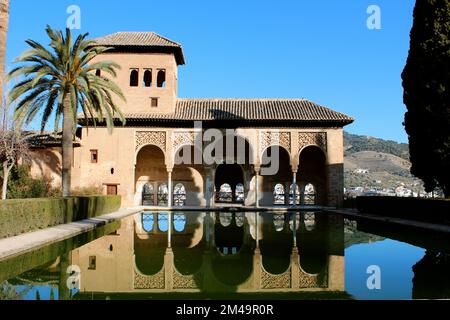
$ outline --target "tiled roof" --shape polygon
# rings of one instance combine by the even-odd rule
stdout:
[[[24,132],[27,141],[30,145],[31,148],[39,148],[49,146],[61,146],[62,140],[62,132],[55,133],[53,132],[27,131],[29,132]],[[80,144],[80,140],[77,136],[74,141],[75,146]]]
[[[118,32],[113,34],[108,35],[94,39],[98,45],[110,47],[121,48],[119,47],[128,48],[159,48],[174,49],[178,64],[184,64],[185,62],[181,44],[161,36],[153,32]]]
[[[144,114],[138,113],[125,115],[128,120],[149,120],[172,121],[231,121],[258,122],[278,122],[315,123],[336,123],[343,126],[351,123],[355,120],[341,113],[337,112],[304,99],[178,99],[175,112],[167,114],[161,113],[148,113]]]

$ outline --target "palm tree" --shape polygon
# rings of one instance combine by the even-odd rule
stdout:
[[[88,34],[79,35],[74,42],[70,30],[66,29],[65,35],[60,31],[55,31],[47,25],[46,31],[51,41],[49,49],[31,39],[25,42],[32,48],[16,59],[15,63],[21,64],[9,73],[8,78],[19,78],[18,82],[10,91],[10,103],[16,102],[15,117],[29,123],[34,119],[38,112],[42,111],[41,130],[43,131],[51,115],[55,113],[55,131],[59,130],[60,119],[62,115],[62,177],[63,197],[70,196],[71,181],[71,165],[73,153],[73,139],[76,128],[74,124],[78,110],[81,110],[86,121],[91,119],[95,127],[97,122],[106,122],[108,129],[112,131],[115,116],[125,125],[124,116],[115,103],[113,94],[125,102],[125,98],[120,88],[110,79],[116,76],[116,69],[120,69],[119,65],[111,61],[92,62],[98,55],[110,49],[109,48],[97,46],[93,40],[86,40]]]
[[[3,88],[4,82],[3,84],[5,70],[6,56],[6,52],[7,36],[9,20],[9,0],[0,0],[0,105],[3,98]]]

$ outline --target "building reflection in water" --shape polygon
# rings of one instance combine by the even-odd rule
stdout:
[[[124,219],[118,231],[88,244],[72,252],[72,263],[81,267],[81,284],[80,293],[88,293],[193,292],[290,292],[313,291],[344,291],[344,237],[343,220],[341,216],[310,212],[286,213],[256,213],[252,212],[192,213],[145,212],[140,215]]]

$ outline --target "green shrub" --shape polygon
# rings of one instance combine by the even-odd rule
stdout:
[[[29,166],[25,165],[21,165],[16,167],[12,169],[8,182],[7,199],[45,198],[62,196],[60,190],[55,189],[51,187],[51,179],[44,177],[37,179],[31,177],[30,172]]]
[[[116,211],[121,207],[121,196],[90,196],[88,197],[52,198],[44,199],[21,199],[0,201],[0,239],[4,237],[9,237],[57,225],[99,216]]]

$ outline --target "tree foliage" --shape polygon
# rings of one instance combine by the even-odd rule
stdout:
[[[18,78],[18,83],[10,90],[10,102],[17,102],[16,111],[16,117],[29,123],[41,112],[41,128],[44,129],[51,115],[55,115],[54,128],[58,131],[62,117],[63,134],[62,143],[62,174],[63,196],[69,196],[71,187],[71,165],[73,153],[73,135],[76,129],[76,120],[78,111],[82,112],[86,120],[93,120],[93,123],[106,121],[108,128],[112,130],[115,118],[119,118],[125,124],[124,116],[116,104],[116,98],[126,100],[119,86],[111,79],[117,76],[116,71],[121,66],[111,61],[94,60],[101,54],[109,50],[109,48],[99,46],[92,40],[87,40],[88,34],[79,35],[75,40],[68,28],[65,33],[54,30],[48,26],[46,32],[51,42],[49,48],[33,40],[25,41],[31,48],[15,60],[17,67],[10,71],[9,78]]]
[[[423,180],[427,191],[433,191],[437,186],[442,188],[446,197],[450,196],[450,72],[449,64],[450,56],[450,41],[449,37],[450,23],[450,0],[417,0],[414,12],[414,21],[411,33],[410,51],[405,68],[402,75],[404,91],[404,102],[407,107],[404,125],[409,138],[410,152],[412,165],[411,173]]]

